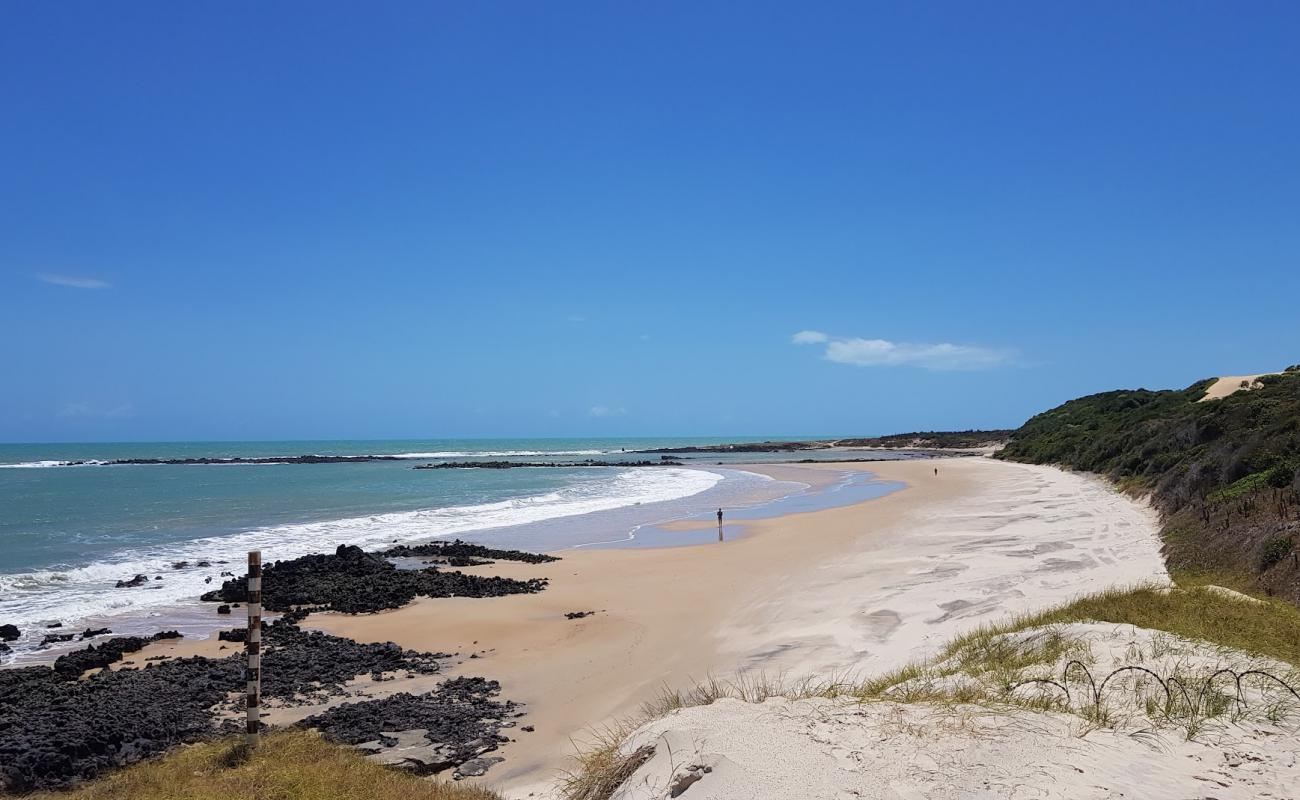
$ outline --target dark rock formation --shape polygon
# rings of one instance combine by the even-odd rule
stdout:
[[[826,449],[832,446],[832,442],[822,441],[764,441],[766,442],[656,448],[637,451],[634,452],[645,454],[730,453],[768,453]]]
[[[584,618],[595,614],[597,612],[593,611],[587,611],[567,612],[565,615],[566,618],[571,620]]]
[[[40,646],[46,646],[52,644],[65,643],[73,640],[75,634],[48,634],[44,636]]]
[[[530,563],[544,563],[558,561],[559,557],[516,550],[502,550],[465,542],[460,540],[455,540],[450,542],[434,542],[412,546],[400,545],[385,551],[380,555],[391,557],[415,557],[451,560],[456,558],[509,560]]]
[[[303,720],[298,726],[318,729],[329,740],[354,745],[366,745],[365,749],[378,752],[397,743],[396,732],[424,730],[423,738],[430,746],[423,752],[409,746],[402,749],[400,765],[421,774],[431,774],[462,765],[469,765],[467,770],[458,770],[462,776],[483,774],[491,761],[477,769],[471,762],[509,740],[499,733],[508,715],[512,715],[517,707],[514,703],[494,700],[500,689],[499,683],[481,678],[460,677],[441,684],[436,691],[420,695],[401,693],[382,699],[338,706]]]
[[[152,641],[179,637],[180,633],[173,631],[159,633],[151,637],[140,637],[136,636],[116,637],[98,645],[90,645],[83,649],[66,654],[56,659],[53,668],[55,672],[69,679],[78,677],[87,670],[105,667],[119,660],[127,653],[136,652],[142,649]]]
[[[94,629],[88,628],[79,636],[82,640],[98,636],[112,633],[111,629],[107,628]]]
[[[273,611],[288,611],[298,607],[361,613],[401,607],[418,596],[441,597],[461,596],[486,597],[539,592],[547,585],[543,578],[523,581],[493,576],[473,576],[457,572],[441,572],[435,569],[400,570],[381,556],[368,553],[354,546],[341,545],[333,555],[311,555],[287,561],[278,561],[264,567],[263,607]],[[204,601],[243,601],[247,592],[247,578],[239,577],[225,582],[220,589],[201,595]]]
[[[218,606],[217,613],[223,615],[229,615],[231,612],[231,606],[227,604],[223,604]]]
[[[62,787],[92,778],[163,751],[176,744],[201,740],[218,735],[209,708],[225,702],[238,706],[243,688],[243,655],[236,654],[220,659],[194,657],[147,663],[143,669],[105,670],[80,681],[80,664],[61,659],[65,668],[34,667],[0,670],[0,793],[21,793]],[[263,684],[265,698],[297,703],[341,694],[344,684],[360,675],[399,672],[433,674],[444,655],[406,651],[394,644],[364,644],[316,632],[304,632],[292,623],[279,620],[266,627]],[[86,650],[99,654],[117,639]],[[476,748],[471,742],[457,743],[467,754]]]
[[[490,461],[470,461],[438,462],[415,465],[413,469],[423,470],[454,469],[501,469],[524,468],[576,468],[599,467],[639,467],[682,466],[680,461],[662,459],[657,461],[646,460],[632,461],[612,461],[594,460],[555,462],[533,462],[500,460]]]
[[[16,625],[10,624],[0,625],[0,641],[12,641],[16,640],[20,637],[21,633],[20,629]]]
[[[341,455],[299,455],[295,456],[250,457],[209,457],[162,459],[152,458],[140,458],[118,459],[102,462],[96,462],[106,465],[211,465],[234,464],[309,464],[354,463],[381,461],[399,461],[404,459],[396,456],[374,455],[345,456]],[[91,462],[68,462],[68,465],[79,465]]]
[[[145,585],[149,580],[148,576],[143,574],[138,574],[128,580],[119,580],[116,584],[116,588],[130,588]]]

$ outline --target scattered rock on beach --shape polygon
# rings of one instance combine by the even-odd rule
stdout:
[[[16,640],[20,637],[21,633],[20,629],[16,625],[10,624],[0,625],[0,641],[12,641]]]
[[[222,604],[217,607],[216,612],[218,614],[225,615],[229,615],[231,612],[231,606],[227,604]]]
[[[41,646],[46,646],[52,644],[65,643],[73,640],[75,634],[46,634],[41,642]]]
[[[88,628],[79,636],[82,640],[112,633],[111,629],[107,628],[94,629]]]
[[[382,699],[337,706],[297,723],[302,727],[316,728],[331,741],[360,746],[381,760],[423,774],[431,774],[454,768],[460,776],[482,775],[497,759],[480,757],[509,740],[498,732],[518,707],[515,703],[495,700],[501,688],[498,683],[480,678],[459,677],[441,684],[435,691],[420,695],[401,693]],[[384,754],[390,748],[400,748],[400,753]],[[423,732],[416,737],[400,735],[409,732]]]
[[[89,669],[105,667],[119,660],[127,653],[137,652],[159,637],[168,638],[164,633],[154,637],[140,637],[136,636],[116,637],[97,645],[90,645],[85,648],[61,656],[54,662],[53,670],[66,678],[76,678]]]
[[[148,576],[143,574],[138,574],[128,580],[118,580],[114,588],[128,588],[137,587],[146,584],[149,580]]]
[[[598,612],[593,610],[591,611],[578,611],[565,613],[565,617],[571,620],[584,618],[593,615]]]

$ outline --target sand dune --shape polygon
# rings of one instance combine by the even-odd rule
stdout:
[[[1267,375],[1275,375],[1280,373],[1273,372],[1251,375],[1229,376],[1219,377],[1209,388],[1199,402],[1205,402],[1211,400],[1221,399],[1241,390],[1258,388],[1257,380]]]

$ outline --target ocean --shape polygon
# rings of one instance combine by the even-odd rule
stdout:
[[[798,495],[806,485],[771,479],[736,467],[739,463],[807,458],[810,454],[686,455],[684,467],[596,467],[418,470],[411,467],[426,462],[506,459],[548,461],[659,459],[634,452],[658,447],[715,444],[723,439],[637,439],[224,442],[0,445],[0,624],[15,623],[26,632],[14,648],[20,655],[36,647],[46,626],[61,622],[66,630],[89,622],[116,621],[115,632],[156,627],[159,616],[184,623],[199,594],[220,584],[222,571],[238,571],[247,550],[260,549],[268,562],[353,544],[369,548],[441,538],[456,538],[539,551],[633,541],[637,529],[656,523],[705,515],[718,507],[752,509]],[[94,463],[118,459],[245,458],[301,455],[387,455],[399,460],[312,464],[116,465]],[[145,587],[115,590],[115,583],[140,573],[150,577]]]

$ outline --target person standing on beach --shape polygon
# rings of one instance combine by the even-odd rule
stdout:
[[[720,507],[716,513],[718,524],[718,532],[719,542],[723,541],[723,511]]]
[[[935,469],[934,467],[934,475],[937,476],[938,472],[937,466]]]

